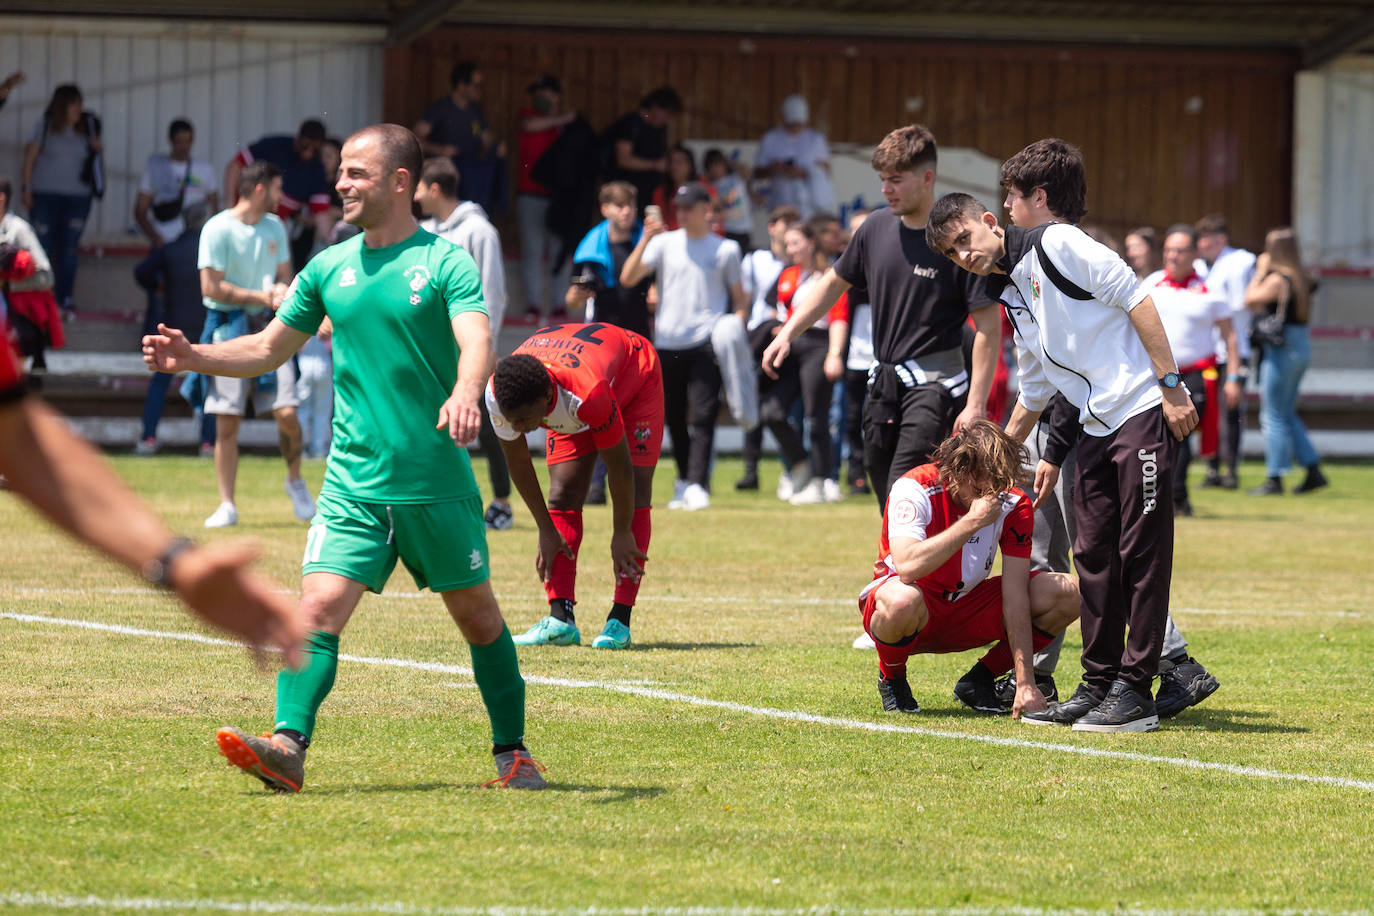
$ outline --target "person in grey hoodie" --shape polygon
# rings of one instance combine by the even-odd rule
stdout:
[[[498,335],[507,304],[505,271],[500,236],[479,204],[458,199],[459,174],[452,161],[444,157],[434,157],[424,162],[414,199],[426,218],[420,224],[422,228],[461,247],[471,255],[479,270],[484,300],[489,316],[493,349],[491,367],[495,363]],[[483,421],[479,435],[482,452],[487,457],[493,497],[484,517],[489,530],[507,530],[513,526],[513,514],[510,501],[511,483],[507,466],[487,410],[483,404]]]

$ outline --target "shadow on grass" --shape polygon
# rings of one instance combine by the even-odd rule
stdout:
[[[1196,726],[1201,729],[1223,732],[1250,733],[1298,734],[1308,733],[1310,729],[1272,722],[1246,720],[1265,720],[1274,718],[1274,713],[1249,710],[1236,710],[1206,706],[1189,708],[1172,719],[1162,720],[1161,724],[1169,723],[1178,726]]]
[[[475,790],[483,788],[481,783],[428,782],[409,784],[374,784],[311,789],[307,787],[306,792],[311,795],[340,796],[359,794],[398,794],[402,793]],[[599,786],[550,782],[544,791],[574,793],[604,794],[608,797],[593,799],[598,803],[606,804],[628,801],[641,798],[656,798],[666,793],[666,788],[657,786]]]
[[[681,651],[731,649],[760,648],[760,644],[754,643],[722,643],[700,642],[655,642],[651,643],[632,643],[630,649],[635,650],[654,650]]]

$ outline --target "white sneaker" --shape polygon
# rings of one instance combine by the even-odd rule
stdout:
[[[695,511],[710,507],[709,495],[705,488],[698,484],[692,483],[684,491],[682,499],[682,507],[687,511]]]
[[[863,632],[852,642],[852,648],[860,650],[872,650],[876,649],[876,645],[873,639],[867,632]]]
[[[844,501],[844,495],[841,490],[837,480],[831,479],[825,479],[823,482],[823,494],[826,503],[837,503]]]
[[[204,526],[208,528],[216,528],[234,526],[238,521],[238,515],[235,505],[229,502],[224,502],[204,521]]]
[[[784,472],[780,477],[776,491],[777,499],[785,501],[790,499],[795,491],[791,477],[788,473]]]
[[[316,513],[316,505],[303,478],[292,480],[288,478],[285,483],[285,491],[290,498],[294,513],[300,521],[310,521]]]
[[[672,499],[668,505],[668,509],[680,509],[684,508],[683,497],[689,485],[688,481],[681,479],[676,479],[674,483],[674,490]]]
[[[804,487],[793,494],[789,501],[792,506],[818,505],[826,502],[823,486],[823,480],[819,478],[812,478]]]

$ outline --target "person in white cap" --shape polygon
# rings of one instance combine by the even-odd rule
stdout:
[[[809,126],[809,106],[805,97],[799,94],[788,95],[782,105],[783,124],[765,133],[758,149],[753,173],[755,178],[768,180],[766,195],[768,208],[789,204],[798,207],[804,220],[818,212],[833,212],[835,196],[831,179],[829,147],[825,135]]]

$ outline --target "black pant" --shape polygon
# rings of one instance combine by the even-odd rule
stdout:
[[[1100,437],[1084,434],[1078,443],[1077,470],[1073,502],[1077,527],[1074,543],[1074,560],[1080,583],[1084,681],[1104,695],[1114,680],[1123,680],[1146,694],[1157,671],[1168,616],[1174,536],[1173,468],[1179,444],[1167,428],[1161,407],[1155,407],[1128,420],[1111,435]]]
[[[709,475],[715,427],[721,404],[721,374],[710,342],[691,349],[683,350],[659,350],[663,376],[666,426],[671,436],[678,478],[709,488]]]
[[[1224,460],[1228,473],[1234,477],[1237,473],[1240,458],[1241,440],[1244,427],[1244,398],[1234,407],[1226,406],[1218,405],[1224,409],[1223,422],[1217,453],[1209,460],[1209,467],[1218,473]],[[1222,363],[1217,366],[1218,377],[1224,381],[1230,373],[1242,371],[1245,365],[1238,358],[1229,363]]]
[[[1187,475],[1193,455],[1190,435],[1180,444],[1173,477],[1175,504],[1180,506],[1188,504]],[[1205,381],[1201,371],[1193,371],[1181,376],[1182,383],[1189,389],[1191,400],[1200,417],[1204,416],[1206,407]],[[1200,429],[1197,435],[1201,436]]]
[[[479,431],[479,442],[482,452],[487,458],[490,478],[494,498],[504,500],[509,498],[511,491],[511,483],[507,464],[500,443],[499,437],[495,434],[489,412],[485,402],[485,397],[480,397],[479,402],[482,414],[482,421]]]
[[[761,455],[763,432],[765,428],[772,433],[778,444],[780,456],[789,471],[806,459],[806,452],[799,432],[789,420],[790,407],[798,395],[800,387],[796,360],[790,356],[778,370],[778,378],[774,379],[761,373],[759,377],[759,395],[760,425],[745,433],[743,454],[746,474],[757,474],[757,466]]]
[[[833,385],[824,375],[824,363],[828,347],[828,332],[812,328],[805,331],[792,343],[792,350],[798,361],[798,375],[805,414],[810,426],[810,460],[812,476],[822,480],[829,477],[833,460],[829,416]]]
[[[904,390],[901,397],[899,423],[882,429],[875,428],[866,408],[864,420],[864,462],[880,513],[885,510],[887,495],[893,483],[909,470],[928,461],[931,453],[951,432],[954,420],[966,402],[967,394],[955,399],[943,385],[931,383]]]
[[[866,370],[846,369],[844,378],[845,382],[845,424],[843,434],[849,449],[849,471],[848,482],[852,485],[865,479],[863,420],[863,404],[866,392],[868,374]]]

